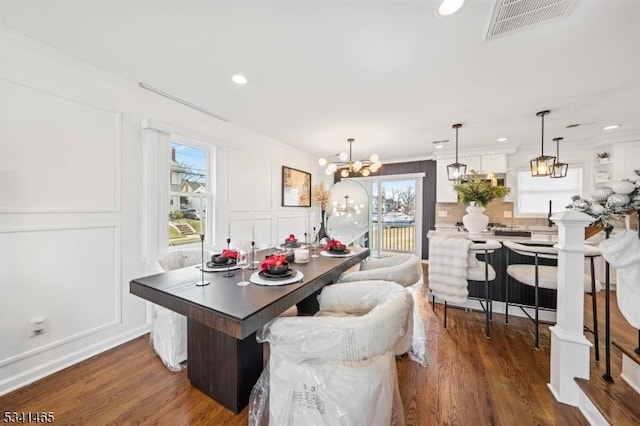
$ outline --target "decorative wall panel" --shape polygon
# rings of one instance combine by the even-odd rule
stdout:
[[[0,181],[4,182],[0,187],[0,212],[42,212],[115,211],[120,209],[121,119],[119,113],[102,109],[8,81],[0,79],[0,154]]]

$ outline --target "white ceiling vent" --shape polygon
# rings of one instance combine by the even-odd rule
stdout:
[[[517,31],[530,26],[550,21],[565,15],[568,13],[575,0],[496,0],[492,18],[486,36],[487,40],[503,35]]]

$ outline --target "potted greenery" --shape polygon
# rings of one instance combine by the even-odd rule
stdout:
[[[494,186],[490,183],[475,176],[471,180],[455,184],[453,188],[458,193],[459,201],[466,205],[479,205],[485,208],[493,199],[503,197],[510,192],[510,188],[503,186]]]
[[[480,234],[485,229],[489,221],[489,217],[483,214],[486,206],[494,199],[503,197],[510,192],[510,188],[503,186],[494,186],[489,182],[482,180],[477,176],[473,176],[469,181],[457,183],[453,187],[457,194],[460,202],[468,206],[466,210],[468,214],[462,217],[464,226],[468,230],[470,234]]]

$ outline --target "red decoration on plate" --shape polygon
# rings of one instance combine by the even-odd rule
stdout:
[[[344,244],[340,242],[341,241],[335,239],[331,239],[324,247],[324,250],[329,250],[333,247],[338,246],[344,246]]]
[[[223,250],[220,256],[225,256],[231,259],[237,259],[238,255],[238,251],[237,250],[233,250],[223,249]]]
[[[282,266],[288,263],[286,259],[286,255],[282,254],[283,255],[273,255],[268,257],[261,263],[260,268],[263,272],[267,270],[269,266]]]

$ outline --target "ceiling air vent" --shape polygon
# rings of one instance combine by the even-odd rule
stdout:
[[[530,26],[547,22],[568,14],[569,11],[575,0],[496,0],[492,18],[486,36],[487,40],[517,31]]]

